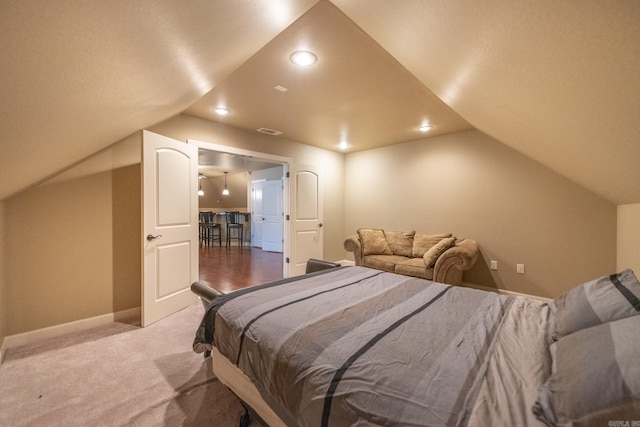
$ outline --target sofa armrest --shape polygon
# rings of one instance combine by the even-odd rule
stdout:
[[[434,267],[434,273],[433,280],[437,282],[458,285],[462,282],[462,278],[463,272],[467,270],[473,266],[477,260],[479,253],[478,245],[476,241],[472,239],[464,239],[457,242],[455,246],[451,247],[438,258]]]
[[[356,266],[362,265],[362,249],[358,235],[354,234],[355,235],[348,236],[344,242],[343,246],[346,251],[354,253],[354,258]]]
[[[209,303],[216,298],[225,294],[212,288],[206,284],[198,281],[191,284],[191,291],[200,297],[203,305],[206,309]]]

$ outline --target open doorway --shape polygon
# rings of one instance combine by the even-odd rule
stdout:
[[[199,200],[199,211],[213,213],[217,224],[220,240],[201,241],[199,256],[199,280],[222,292],[229,292],[249,286],[279,279],[288,275],[286,256],[284,213],[286,209],[285,177],[291,160],[287,158],[191,140],[188,143],[198,146]],[[227,242],[227,214],[233,211],[241,213],[242,238]],[[274,246],[273,241],[280,241],[280,246]],[[237,232],[230,232],[237,238]],[[274,208],[278,215],[273,216]],[[274,187],[280,190],[274,193]]]

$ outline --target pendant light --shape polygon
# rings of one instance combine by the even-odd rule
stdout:
[[[198,192],[198,196],[204,196],[204,192],[202,189],[201,184],[201,180],[206,177],[200,173],[198,177],[199,188]]]
[[[224,174],[224,188],[222,192],[222,195],[229,195],[229,191],[227,187],[227,173],[229,173],[225,171]]]

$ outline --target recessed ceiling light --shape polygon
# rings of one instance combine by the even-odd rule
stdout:
[[[432,126],[428,125],[421,125],[418,129],[422,132],[426,132],[432,129]]]
[[[214,109],[214,111],[216,114],[224,116],[230,114],[230,110],[226,109],[228,108],[220,107],[218,107]]]
[[[295,51],[290,57],[290,59],[294,64],[302,66],[308,66],[313,64],[317,61],[317,57],[311,52],[307,51]]]
[[[289,89],[281,85],[276,85],[274,88],[279,91],[281,92],[285,92]]]
[[[341,141],[338,147],[342,150],[345,150],[349,148],[349,145],[347,141]]]

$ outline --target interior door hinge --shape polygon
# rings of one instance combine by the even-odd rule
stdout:
[[[286,172],[286,178],[289,178],[290,176],[290,172]]]
[[[286,218],[287,221],[290,220],[290,215],[288,214],[287,213]]]
[[[287,257],[285,261],[286,261],[287,264],[290,263],[290,259]]]

